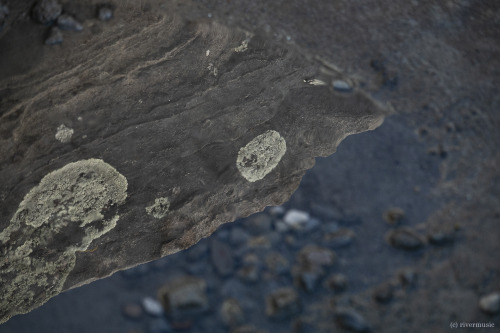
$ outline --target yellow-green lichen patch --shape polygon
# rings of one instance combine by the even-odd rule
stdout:
[[[269,130],[253,139],[245,146],[240,149],[237,158],[236,165],[242,176],[250,182],[254,182],[262,179],[276,167],[286,151],[286,143],[279,133],[273,130]]]
[[[156,198],[154,203],[150,206],[146,207],[146,210],[147,214],[152,216],[158,219],[160,219],[166,216],[169,210],[170,206],[170,202],[168,198],[164,197],[159,197],[161,198]]]
[[[50,298],[60,293],[67,277],[75,265],[77,251],[85,251],[94,239],[98,238],[114,228],[118,220],[117,206],[124,203],[127,196],[127,179],[107,163],[97,159],[91,159],[71,163],[46,175],[24,198],[10,222],[9,226],[0,233],[0,248],[2,261],[0,263],[0,322],[4,322],[13,315],[27,312],[44,303]]]

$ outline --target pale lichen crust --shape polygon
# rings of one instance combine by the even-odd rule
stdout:
[[[71,138],[74,132],[74,130],[68,127],[63,124],[61,124],[57,129],[57,131],[55,135],[55,138],[62,143],[67,143],[71,141]]]
[[[61,292],[67,277],[74,267],[76,260],[76,252],[87,250],[91,242],[113,229],[118,221],[117,206],[126,202],[128,184],[126,178],[110,165],[98,159],[89,159],[67,164],[63,167],[48,174],[24,198],[11,220],[9,226],[0,233],[0,296],[0,322],[4,322],[13,315],[27,312],[40,305]]]
[[[170,202],[168,198],[166,197],[159,197],[161,198],[156,198],[154,203],[150,206],[146,207],[146,211],[148,215],[150,215],[158,219],[160,219],[166,216],[169,210],[170,206]]]
[[[286,152],[286,143],[283,137],[277,132],[273,130],[269,130],[253,139],[245,146],[240,149],[237,158],[236,165],[242,176],[250,182],[254,182],[262,179],[276,167]]]

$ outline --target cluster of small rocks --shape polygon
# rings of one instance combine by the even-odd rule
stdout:
[[[304,313],[308,297],[317,293],[343,294],[349,287],[348,277],[338,272],[336,250],[349,247],[355,240],[354,230],[343,228],[333,221],[321,221],[304,211],[277,206],[240,221],[224,225],[209,238],[203,240],[187,250],[148,265],[142,265],[122,273],[128,278],[134,279],[152,269],[167,270],[171,267],[184,267],[182,273],[167,279],[158,290],[156,299],[149,297],[126,305],[123,310],[125,316],[133,321],[149,318],[146,332],[156,333],[183,330],[207,329],[208,325],[212,331],[245,332],[269,332],[269,325],[279,323],[292,330],[298,331],[297,319]],[[337,314],[339,327],[353,327],[362,332],[369,326],[361,315],[352,309],[346,308],[347,313],[341,311]],[[200,324],[200,318],[215,321],[211,324]],[[161,314],[157,304],[162,304]],[[177,261],[169,266],[169,261]]]
[[[32,10],[32,18],[38,23],[47,26],[51,26],[47,37],[45,40],[45,45],[54,45],[61,44],[64,40],[63,35],[63,31],[68,31],[79,32],[83,31],[84,27],[82,23],[78,21],[75,17],[65,12],[63,7],[58,0],[38,0],[35,4]],[[110,5],[104,4],[97,6],[96,17],[102,21],[107,21],[113,17],[113,7]],[[1,14],[0,16],[0,27],[1,25]]]
[[[126,304],[123,309],[124,316],[132,320],[148,318],[147,330],[137,331],[151,333],[184,331],[201,332],[209,328],[214,331],[241,332],[269,332],[273,325],[279,324],[294,332],[307,332],[311,331],[303,319],[312,299],[318,300],[329,295],[334,300],[350,299],[350,282],[348,276],[340,271],[339,265],[344,253],[356,243],[356,233],[353,224],[337,222],[333,220],[321,220],[304,211],[277,206],[237,222],[224,225],[209,238],[203,240],[187,250],[148,265],[142,265],[122,273],[131,279],[144,275],[151,269],[162,271],[182,267],[182,272],[164,280],[158,288],[156,299],[149,296],[132,304]],[[429,244],[440,246],[453,243],[457,233],[440,230],[425,235],[406,222],[405,212],[399,208],[392,208],[383,214],[389,229],[386,236],[387,246],[405,253],[423,250]],[[374,304],[385,306],[401,295],[417,288],[417,272],[410,267],[397,271],[393,279],[375,286],[371,291]],[[348,301],[341,301],[330,309],[333,326],[354,332],[371,332],[372,328],[359,309]],[[479,306],[486,314],[498,311],[499,295],[493,294],[481,298]]]
[[[388,225],[393,228],[387,233],[386,238],[387,242],[395,248],[410,251],[415,251],[424,248],[426,244],[430,244],[436,246],[450,245],[454,242],[457,236],[457,229],[449,230],[433,230],[424,235],[418,232],[413,228],[406,226],[400,226],[405,220],[405,215],[404,210],[397,208],[391,208],[385,212],[383,216]]]

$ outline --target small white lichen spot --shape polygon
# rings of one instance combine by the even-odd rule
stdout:
[[[234,49],[235,52],[240,53],[244,52],[248,49],[248,45],[249,41],[248,39],[245,39],[240,46],[239,46],[235,48]]]
[[[304,82],[314,86],[322,86],[327,85],[327,83],[321,80],[317,79],[305,79]]]
[[[269,130],[253,139],[245,146],[240,149],[237,158],[236,165],[242,176],[250,182],[254,182],[262,179],[276,167],[286,152],[286,143],[283,137],[277,132],[273,130]]]
[[[170,206],[170,202],[168,198],[164,197],[159,197],[161,198],[156,198],[154,203],[150,206],[146,207],[146,210],[147,214],[152,216],[158,219],[160,219],[166,216],[169,210]]]
[[[57,131],[55,135],[55,138],[62,143],[66,143],[70,142],[72,136],[74,132],[74,130],[68,127],[63,124],[61,124],[57,129]]]
[[[41,179],[40,183],[27,193],[6,228],[0,234],[3,252],[0,267],[0,322],[16,314],[25,313],[41,305],[54,296],[60,293],[68,276],[74,268],[76,261],[76,253],[87,250],[91,243],[114,228],[118,220],[117,207],[126,201],[128,184],[126,178],[110,165],[99,159],[90,159],[70,163],[59,169],[53,171]]]

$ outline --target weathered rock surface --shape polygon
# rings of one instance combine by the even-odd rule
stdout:
[[[304,79],[323,74],[324,65],[308,60],[302,55],[261,35],[230,28],[213,21],[191,21],[164,12],[149,14],[149,20],[123,26],[116,24],[106,31],[105,39],[87,33],[88,43],[68,45],[71,49],[44,50],[36,65],[23,73],[10,71],[2,66],[0,128],[0,195],[2,202],[0,214],[2,260],[0,270],[2,300],[0,312],[2,322],[15,313],[27,312],[62,291],[108,275],[115,271],[179,251],[210,235],[219,225],[286,200],[298,185],[303,173],[313,165],[315,156],[328,156],[347,135],[375,128],[382,122],[384,112],[363,93],[337,94],[329,86],[315,86],[304,83]],[[8,53],[2,55],[2,62],[14,61]],[[54,56],[65,57],[64,62],[53,62]]]
[[[363,3],[315,1],[305,8],[298,1],[278,2],[246,1],[242,4],[205,0],[190,2],[172,2],[162,11],[155,0],[150,4],[159,10],[138,13],[132,1],[124,2],[104,28],[92,9],[93,26],[70,38],[59,48],[44,49],[41,28],[8,20],[0,36],[0,204],[1,295],[0,321],[14,314],[29,311],[57,293],[108,275],[114,271],[184,249],[215,230],[218,225],[262,209],[265,205],[281,203],[293,192],[305,170],[312,166],[314,156],[331,154],[344,136],[376,127],[385,113],[371,99],[389,102],[397,110],[469,108],[489,109],[498,104],[495,79],[498,75],[498,30],[485,22],[494,21],[497,8],[489,4],[395,5],[391,2],[384,11],[367,1]],[[30,9],[31,1],[12,2],[12,17]],[[86,168],[79,174],[67,170],[89,164],[91,160],[103,167],[96,170]],[[335,91],[332,82],[346,81],[353,91]],[[100,202],[100,193],[114,193],[110,201]],[[62,124],[72,135],[57,135]],[[32,273],[42,285],[26,280]],[[70,173],[69,184],[57,175]],[[105,180],[113,173],[113,187]]]

